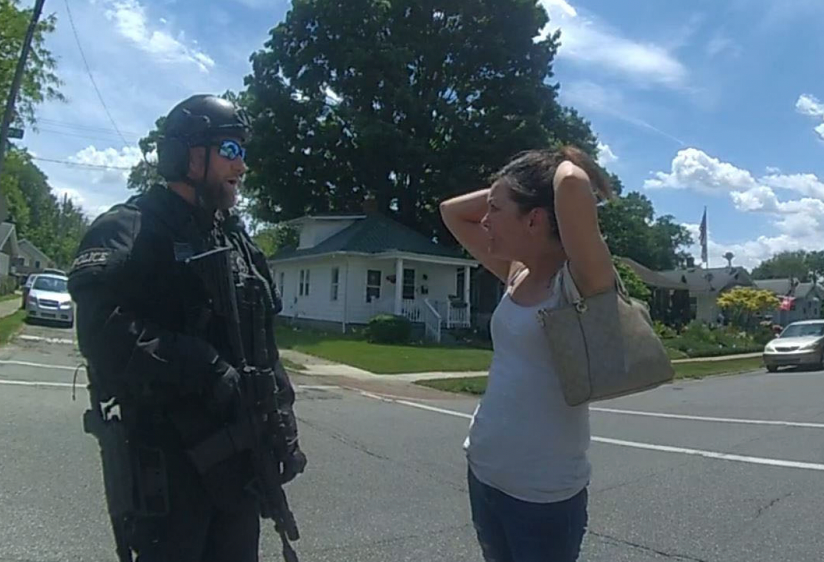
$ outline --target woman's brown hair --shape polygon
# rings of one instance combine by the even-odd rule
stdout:
[[[554,206],[554,179],[557,168],[562,162],[569,161],[585,171],[597,196],[604,200],[612,198],[612,190],[608,180],[600,168],[588,154],[574,146],[567,145],[554,150],[532,150],[521,153],[492,176],[491,181],[505,180],[509,186],[510,196],[524,215],[535,208],[542,208],[546,210],[550,218],[554,234],[558,235]]]

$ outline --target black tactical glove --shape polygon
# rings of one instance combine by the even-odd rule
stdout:
[[[303,473],[307,464],[307,459],[305,454],[300,449],[296,442],[291,452],[283,462],[282,483],[287,483],[294,479],[299,474]]]
[[[235,417],[241,408],[242,404],[241,376],[235,368],[225,361],[218,359],[215,368],[216,377],[207,396],[207,404],[212,411],[220,416],[229,417]]]

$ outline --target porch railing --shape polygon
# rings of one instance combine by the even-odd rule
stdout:
[[[462,328],[466,327],[470,327],[471,323],[469,312],[469,308],[465,303],[460,306],[454,306],[451,302],[447,302],[447,328],[453,328],[458,327]]]
[[[423,314],[423,318],[425,329],[425,336],[439,343],[441,342],[441,337],[442,317],[433,304],[427,299],[424,300]]]

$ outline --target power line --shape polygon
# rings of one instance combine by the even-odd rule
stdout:
[[[114,129],[64,121],[54,119],[42,118],[38,118],[38,123],[42,123],[47,125],[76,130],[109,133],[117,133],[118,131]],[[139,133],[128,131],[120,131],[124,134],[130,137],[140,137]]]
[[[80,42],[78,33],[73,20],[68,0],[65,0],[65,4],[70,24],[82,59],[85,67],[98,98],[115,130],[125,145],[131,144],[124,138],[112,116],[105,102],[93,76]]]
[[[48,133],[90,139],[111,142],[113,139],[104,135],[107,133],[98,133],[97,135],[91,134],[84,134],[80,132],[68,131],[64,131],[40,127],[37,132],[44,133]],[[114,136],[113,132],[111,135]]]
[[[36,156],[31,156],[32,159],[53,163],[56,163],[70,166],[106,170],[121,170],[128,171],[132,169],[131,167],[101,165],[82,163],[74,162],[66,160],[53,159]]]

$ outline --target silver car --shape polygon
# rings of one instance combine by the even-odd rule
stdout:
[[[763,354],[764,363],[768,371],[773,372],[777,371],[780,366],[799,366],[803,365],[824,368],[824,320],[808,320],[791,323],[783,330],[777,338],[769,342],[765,347]]]
[[[45,320],[63,323],[73,326],[74,322],[74,308],[71,297],[67,288],[67,277],[53,274],[38,274],[32,285],[27,297],[26,309],[29,320]]]

